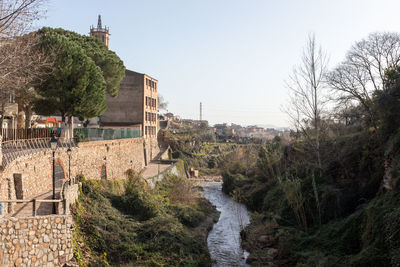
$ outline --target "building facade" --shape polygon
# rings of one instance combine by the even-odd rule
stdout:
[[[140,127],[144,137],[156,137],[158,130],[158,118],[157,114],[158,108],[158,81],[150,76],[145,74],[134,72],[135,71],[126,70],[125,76],[121,82],[119,91],[117,97],[112,97],[107,95],[106,99],[107,105],[107,109],[100,118],[100,127]]]

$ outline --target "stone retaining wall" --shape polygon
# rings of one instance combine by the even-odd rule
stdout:
[[[125,178],[125,170],[132,168],[137,171],[141,171],[145,165],[144,142],[146,146],[146,152],[149,163],[150,155],[156,156],[159,152],[157,140],[153,139],[151,140],[143,138],[133,138],[108,141],[103,141],[85,142],[79,143],[77,148],[73,148],[71,156],[71,177],[81,174],[90,179],[102,179],[102,168],[105,168],[107,179],[118,179]],[[31,155],[22,157],[8,164],[0,174],[0,199],[16,199],[14,179],[15,174],[22,179],[22,183],[23,199],[31,199],[52,190],[52,152],[48,150]],[[69,159],[65,148],[56,150],[56,163],[60,164],[64,171],[65,182],[68,178],[69,166]],[[6,208],[5,213],[12,208]]]
[[[53,215],[51,216],[43,216],[23,218],[18,218],[0,219],[0,266],[61,266],[73,258],[72,237],[72,215]]]

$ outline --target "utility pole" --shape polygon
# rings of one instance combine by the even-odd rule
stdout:
[[[200,102],[200,123],[202,120],[202,102]]]

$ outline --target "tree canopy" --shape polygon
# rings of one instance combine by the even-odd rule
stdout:
[[[63,118],[73,116],[77,116],[89,118],[101,115],[105,111],[106,107],[105,97],[107,92],[112,96],[117,96],[120,81],[123,77],[125,69],[123,63],[115,53],[108,50],[106,46],[97,39],[90,37],[82,36],[78,34],[60,29],[43,28],[38,31],[40,38],[38,49],[45,52],[50,55],[55,63],[50,72],[43,78],[35,82],[35,88],[40,97],[36,100],[34,109],[38,113],[48,115],[53,114],[58,111]]]
[[[39,32],[44,34],[48,33],[53,34],[64,36],[69,40],[77,44],[84,49],[86,55],[92,59],[95,63],[95,64],[101,68],[106,85],[107,91],[108,94],[114,97],[118,94],[120,82],[125,74],[125,68],[123,62],[114,52],[110,50],[98,39],[93,37],[81,35],[74,32],[69,31],[59,28],[55,29],[44,27]]]

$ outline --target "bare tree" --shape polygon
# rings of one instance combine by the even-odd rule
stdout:
[[[10,98],[16,99],[18,103],[18,107],[19,111],[24,111],[27,121],[25,126],[29,128],[31,115],[32,100],[36,95],[31,86],[33,81],[39,79],[43,76],[52,64],[48,61],[48,56],[38,51],[35,47],[38,41],[38,37],[33,33],[1,43],[0,48],[0,116],[1,114],[0,128],[4,117],[5,106],[10,100]]]
[[[46,0],[0,0],[0,37],[5,38],[13,38],[17,36],[21,36],[31,29],[33,22],[39,19],[44,14],[43,5]]]
[[[24,110],[26,117],[26,126],[30,125],[29,121],[31,116],[30,104],[34,91],[30,86],[31,82],[43,74],[44,66],[50,65],[46,56],[39,52],[35,47],[39,38],[34,34],[25,34],[32,29],[33,22],[41,18],[44,13],[43,5],[46,0],[0,0],[0,116],[1,114],[0,129],[4,118],[5,106],[11,99],[16,97],[18,101],[18,110]]]
[[[327,80],[335,95],[335,99],[340,107],[347,102],[359,103],[366,111],[372,124],[376,127],[376,120],[371,107],[372,103],[371,99],[374,92],[384,90],[386,81],[385,72],[389,67],[397,67],[400,63],[400,35],[396,33],[372,33],[367,38],[360,41],[353,45],[347,55],[345,60],[329,73]]]
[[[292,121],[292,124],[296,127],[297,131],[302,133],[308,143],[315,153],[316,159],[320,172],[322,167],[320,151],[320,143],[321,121],[324,111],[326,101],[324,81],[327,70],[327,56],[316,43],[314,34],[308,37],[307,44],[303,52],[302,59],[300,65],[294,67],[293,71],[289,78],[287,85],[289,89],[289,104],[286,111]]]
[[[168,106],[168,102],[166,101],[165,101],[164,97],[160,94],[158,94],[158,109],[161,110],[165,110],[163,111],[167,110]]]

